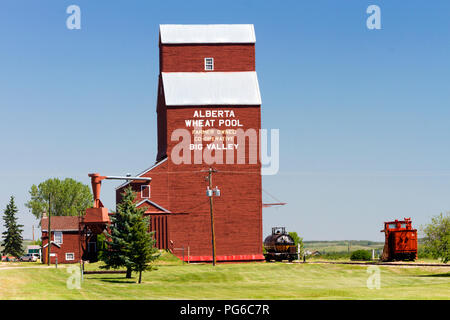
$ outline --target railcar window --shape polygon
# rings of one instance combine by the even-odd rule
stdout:
[[[388,227],[390,229],[395,229],[396,228],[396,224],[389,224]]]

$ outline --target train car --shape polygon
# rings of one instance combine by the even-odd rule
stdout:
[[[397,220],[384,223],[384,230],[380,231],[385,233],[385,244],[381,260],[386,261],[396,261],[394,260],[402,261],[407,260],[414,261],[417,257],[417,230],[412,228],[411,219],[406,217],[404,220]]]
[[[286,232],[285,227],[272,227],[272,234],[266,237],[264,241],[265,254],[264,255],[267,262],[272,260],[279,261],[285,260],[292,261],[298,259],[297,250],[295,243],[292,237]]]

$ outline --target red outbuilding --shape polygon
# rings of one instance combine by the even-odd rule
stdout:
[[[80,222],[80,218],[75,216],[51,216],[51,237],[50,262],[54,264],[57,258],[58,263],[78,263],[81,257],[80,236],[79,226]],[[48,240],[49,236],[48,229],[48,219],[46,215],[41,219],[42,239],[42,263],[48,263]]]
[[[212,187],[220,189],[220,196],[213,197],[215,239],[217,261],[259,261],[264,259],[262,252],[262,191],[259,132],[261,127],[261,100],[257,75],[255,69],[255,34],[253,25],[160,25],[160,69],[156,110],[157,114],[158,150],[155,164],[136,176],[152,178],[150,183],[127,182],[116,188],[116,199],[119,204],[124,189],[130,185],[138,194],[136,205],[141,208],[151,217],[151,228],[155,233],[158,248],[170,250],[179,257],[191,261],[212,261],[210,198],[206,195],[208,170],[212,167]]]

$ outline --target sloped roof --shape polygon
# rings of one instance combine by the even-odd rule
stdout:
[[[258,81],[256,72],[253,71],[249,72],[180,72],[162,73],[165,101],[167,106],[200,105],[261,105],[261,99]]]
[[[54,231],[75,231],[79,230],[79,217],[75,216],[51,216],[51,230]],[[41,220],[41,230],[47,232],[48,230],[48,218],[44,216]]]
[[[157,212],[161,212],[170,213],[170,211],[152,201],[149,200],[149,199],[145,199],[136,204],[136,207],[141,207],[144,205],[147,207],[153,207],[157,209]]]
[[[168,158],[167,157],[154,164],[154,165],[149,168],[148,168],[140,173],[134,176],[139,177],[140,177],[147,173],[153,169],[157,167],[161,164],[168,160]],[[117,187],[114,189],[117,190],[131,183],[133,181],[128,180]]]
[[[254,28],[253,24],[218,24],[196,25],[164,24],[160,26],[160,35],[161,43],[166,44],[186,44],[219,43],[255,43],[256,41]]]

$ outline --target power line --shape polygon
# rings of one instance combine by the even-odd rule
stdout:
[[[277,198],[264,189],[262,187],[262,191],[268,195],[269,196],[276,201],[280,203],[282,203],[282,201]]]

